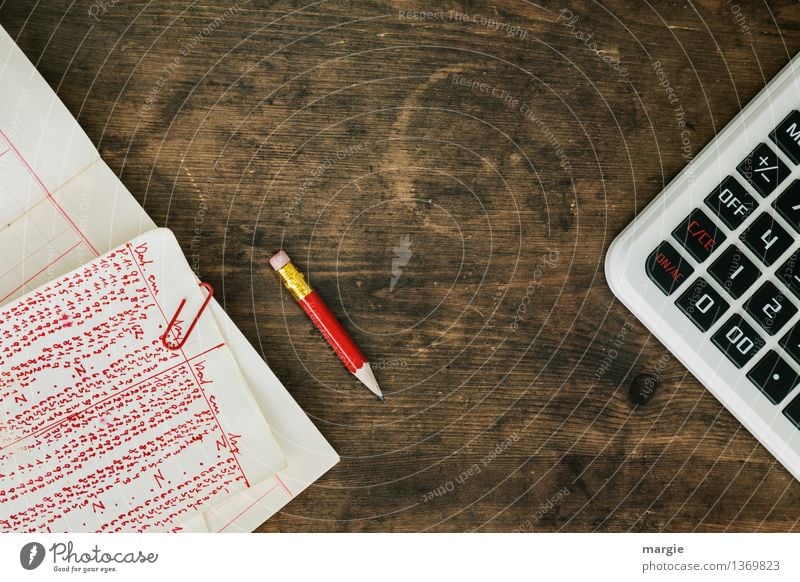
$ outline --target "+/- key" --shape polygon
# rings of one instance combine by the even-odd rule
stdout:
[[[764,197],[769,196],[785,178],[789,176],[790,171],[771,148],[762,142],[737,166],[738,172]]]

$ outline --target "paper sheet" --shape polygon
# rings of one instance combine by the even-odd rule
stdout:
[[[173,234],[164,228],[151,231],[3,307],[0,325],[0,465],[0,529],[7,531],[100,532],[129,531],[176,531],[183,520],[275,474],[287,465],[212,315],[199,312],[205,298]],[[182,339],[195,318],[197,322],[180,349],[170,349],[162,338],[166,330],[172,346]],[[177,309],[181,309],[173,326],[169,326]]]
[[[0,306],[153,228],[155,224],[104,162],[68,111],[4,30],[0,28],[0,153],[0,161],[10,155],[6,171],[0,169],[0,210],[10,201],[24,199],[24,203],[0,212],[6,219],[6,228],[0,230]],[[184,523],[185,530],[250,531],[254,529],[338,462],[339,457],[315,427],[217,302],[213,301],[209,306],[286,459],[287,467],[199,517]]]

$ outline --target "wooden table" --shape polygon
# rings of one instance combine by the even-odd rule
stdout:
[[[109,163],[158,224],[173,228],[198,275],[213,284],[228,311],[343,458],[340,464],[260,529],[264,531],[786,531],[798,528],[800,486],[613,297],[605,282],[602,263],[610,241],[800,48],[800,4],[789,0],[740,4],[710,0],[669,3],[575,1],[541,7],[522,1],[458,4],[323,2],[156,2],[137,0],[63,3],[17,0],[0,5],[0,20],[74,113]],[[293,256],[372,360],[388,398],[382,405],[348,375],[270,272],[267,258],[282,246]]]

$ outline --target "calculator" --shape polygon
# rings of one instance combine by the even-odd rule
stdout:
[[[608,284],[616,296],[734,416],[800,481],[800,55],[796,56],[614,240],[606,256],[605,270]]]

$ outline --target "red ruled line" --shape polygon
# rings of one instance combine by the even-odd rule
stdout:
[[[31,276],[25,281],[5,296],[0,298],[0,302],[4,301],[18,291],[28,283],[51,266],[60,260],[70,252],[85,241],[79,241],[75,243],[75,244]]]
[[[276,473],[275,478],[290,498],[293,497],[293,494]]]
[[[62,216],[70,225],[87,246],[96,256],[100,256],[100,254],[72,219],[57,202],[38,175],[29,164],[6,134],[0,128],[0,134],[6,142],[9,147],[15,154],[38,184],[48,199]]]
[[[37,253],[49,245],[55,240],[63,234],[68,229],[64,229],[56,235],[43,245],[27,254],[28,258],[29,257]],[[19,262],[2,274],[0,274],[0,280],[21,265],[28,259],[26,258]]]
[[[193,368],[189,365],[189,369],[193,376],[197,385],[207,404],[209,410],[216,423],[232,457],[241,473],[245,481],[246,486],[250,488],[250,482],[236,454],[231,451],[229,440],[214,409],[209,401],[205,390],[197,377]],[[171,320],[167,317],[153,291],[132,249],[132,245],[128,242],[126,247],[134,264],[136,265],[152,299],[161,313],[166,324]],[[184,350],[181,347],[180,352],[188,364]]]
[[[0,452],[26,439],[37,436],[50,430],[58,425],[82,414],[104,402],[136,388],[141,385],[150,381],[157,377],[178,367],[188,365],[188,361],[196,359],[208,353],[225,345],[221,343],[192,357],[154,374],[128,387],[113,393],[97,401],[83,409],[66,415],[65,417],[50,424],[40,428],[0,448]]]
[[[251,509],[270,493],[279,486],[276,484],[256,499],[240,512],[220,529],[219,528],[218,533],[222,532],[241,517],[244,514]]]

